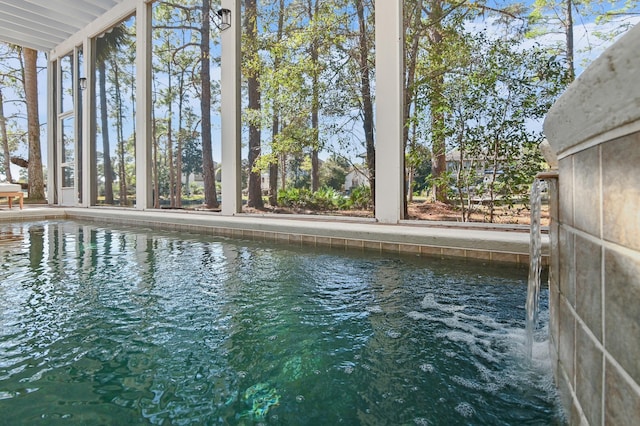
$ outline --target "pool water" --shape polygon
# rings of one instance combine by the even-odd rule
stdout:
[[[531,360],[524,353],[527,270],[480,263],[316,249],[195,235],[62,221],[0,224],[0,424],[117,424],[430,425],[540,425],[563,424],[553,384],[544,326],[539,331]],[[541,324],[548,322],[546,295],[543,290]]]

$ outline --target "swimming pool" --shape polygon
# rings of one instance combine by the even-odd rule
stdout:
[[[530,361],[524,354],[524,327],[527,271],[509,266],[489,265],[477,262],[418,258],[295,247],[213,237],[65,221],[0,224],[0,411],[8,424],[272,424],[295,425],[360,424],[561,424],[543,330]]]

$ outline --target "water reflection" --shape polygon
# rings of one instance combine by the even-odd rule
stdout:
[[[378,422],[396,424],[442,421],[449,423],[486,423],[539,419],[554,421],[553,391],[540,388],[540,377],[551,377],[550,370],[518,366],[517,346],[523,344],[524,276],[518,271],[418,259],[352,256],[328,250],[305,250],[166,232],[117,229],[61,221],[25,225],[10,270],[4,269],[0,282],[0,408],[14,425],[44,419],[71,419],[76,422],[183,423],[369,424]]]

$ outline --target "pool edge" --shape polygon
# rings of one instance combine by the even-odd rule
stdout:
[[[142,211],[120,208],[80,208],[38,207],[22,210],[4,211],[0,213],[0,222],[8,222],[59,219],[79,219],[97,222],[150,227],[157,229],[191,232],[261,241],[268,241],[304,246],[331,247],[350,251],[355,250],[405,254],[428,257],[463,258],[493,262],[502,262],[523,265],[529,265],[529,237],[528,233],[491,229],[476,229],[436,226],[408,224],[389,225],[370,221],[340,220],[336,218],[317,220],[260,217],[244,215],[224,216],[204,212],[182,211]],[[548,263],[548,237],[543,235],[543,264]]]

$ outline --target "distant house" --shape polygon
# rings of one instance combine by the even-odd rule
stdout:
[[[364,168],[352,168],[349,172],[345,177],[345,181],[344,188],[345,192],[349,193],[353,188],[364,185],[369,185],[368,171]]]
[[[464,170],[474,169],[476,177],[483,177],[484,182],[487,183],[491,180],[491,176],[493,171],[489,162],[486,157],[473,156],[465,155],[464,160],[461,161],[462,156],[458,149],[450,150],[446,155],[446,167],[447,171],[455,174],[461,167]],[[503,174],[501,164],[497,173],[498,174]]]
[[[453,149],[446,154],[446,167],[447,171],[451,172],[455,172],[460,169],[461,165],[464,170],[467,170],[473,167],[478,174],[482,174],[485,167],[486,160],[484,158],[472,157],[465,155],[464,160],[462,165],[461,162],[462,155],[458,149]]]
[[[191,190],[190,186],[194,184],[200,188],[204,189],[204,178],[202,173],[190,173],[188,176],[183,173],[182,176],[182,183],[185,187],[188,194],[191,194]],[[221,182],[221,169],[217,168],[215,176],[215,182]]]

